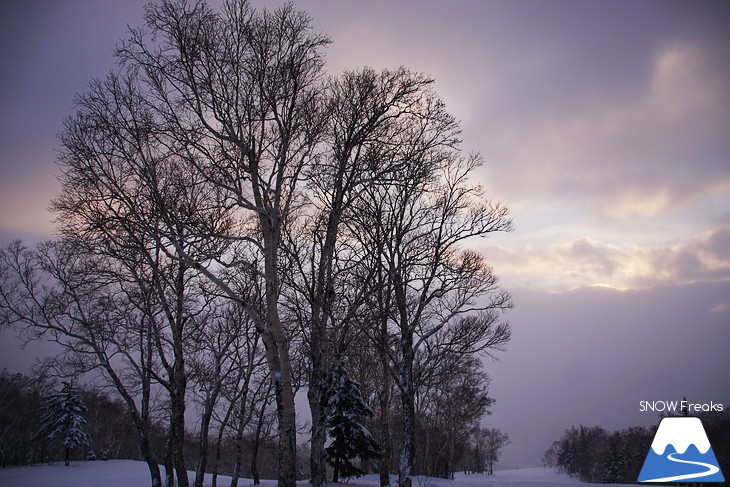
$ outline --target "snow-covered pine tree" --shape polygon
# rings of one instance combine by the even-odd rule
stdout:
[[[327,426],[329,435],[332,439],[332,443],[326,449],[329,463],[333,466],[333,482],[339,482],[339,476],[350,477],[363,475],[363,471],[350,461],[356,458],[365,459],[379,458],[380,454],[380,447],[366,427],[361,422],[364,418],[373,416],[372,410],[364,401],[360,393],[359,384],[348,377],[341,363],[335,366],[330,376],[329,396],[327,402]]]
[[[71,450],[79,446],[90,444],[85,428],[86,421],[83,416],[87,410],[83,403],[79,392],[71,382],[63,382],[63,387],[60,392],[50,395],[46,398],[42,406],[42,412],[40,436],[49,439],[60,438],[64,447],[65,466],[69,465]]]

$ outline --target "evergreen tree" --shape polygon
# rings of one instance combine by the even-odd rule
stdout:
[[[70,452],[75,447],[89,444],[88,436],[85,430],[86,421],[83,415],[88,411],[81,399],[79,391],[69,382],[63,382],[63,387],[60,392],[47,397],[42,406],[42,412],[40,436],[49,439],[60,438],[64,447],[65,466],[69,466]]]
[[[365,459],[379,458],[380,454],[380,447],[366,427],[360,422],[365,418],[373,416],[372,410],[364,401],[361,395],[358,383],[352,380],[347,376],[341,363],[334,368],[330,376],[330,384],[329,397],[327,403],[327,428],[332,441],[331,445],[326,448],[329,463],[333,466],[333,482],[338,482],[340,474],[345,477],[359,476],[365,473],[350,461],[356,458]]]
[[[624,479],[628,465],[627,454],[625,446],[619,433],[614,433],[611,437],[608,448],[608,452],[603,461],[601,467],[601,483],[621,483]]]

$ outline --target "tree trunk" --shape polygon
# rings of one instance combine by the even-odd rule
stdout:
[[[339,457],[335,459],[335,461],[333,473],[333,483],[338,483],[339,481],[339,475],[340,461]]]
[[[260,485],[260,475],[258,469],[258,457],[260,446],[260,439],[257,438],[254,442],[252,450],[252,455],[250,468],[252,473],[253,486]]]
[[[380,329],[382,344],[381,343],[380,360],[383,373],[380,396],[380,432],[381,434],[380,443],[382,450],[382,454],[379,460],[379,479],[381,487],[390,486],[391,446],[390,419],[390,401],[391,387],[388,363],[388,357],[385,351],[387,344],[388,331],[387,328],[387,316],[384,310],[382,312]]]
[[[275,392],[277,400],[277,414],[279,422],[279,472],[278,487],[296,487],[296,423],[294,397],[291,380],[291,368],[282,368],[281,374],[281,378],[275,377]]]
[[[277,409],[279,441],[278,445],[279,457],[279,470],[278,487],[296,487],[296,417],[289,346],[289,341],[280,318],[278,307],[279,285],[278,251],[280,237],[279,216],[260,215],[261,228],[263,233],[265,254],[264,265],[266,280],[266,327],[269,334],[269,341],[274,343],[267,343],[266,354],[274,387]]]
[[[146,456],[146,461],[148,468],[150,472],[151,480],[151,487],[161,487],[162,485],[161,476],[158,463],[157,462],[151,461]]]
[[[216,451],[213,468],[211,487],[217,487],[218,468],[220,463],[221,455],[221,447],[224,433],[229,423],[231,414],[235,406],[235,402],[232,401],[220,426],[217,435],[215,447]]]
[[[188,487],[189,483],[187,475],[187,470],[185,466],[184,451],[184,415],[185,411],[184,398],[177,387],[173,387],[170,393],[171,405],[169,423],[169,428],[165,448],[165,456],[164,460],[166,471],[166,485],[169,487],[176,485],[179,487]],[[177,484],[174,479],[175,475],[177,478]]]
[[[162,487],[162,480],[158,462],[152,450],[149,437],[149,420],[151,396],[151,381],[150,366],[152,362],[153,350],[152,321],[147,318],[145,332],[140,334],[140,362],[143,366],[140,411],[138,415],[135,403],[115,374],[110,374],[118,391],[121,393],[127,404],[137,428],[140,441],[140,450],[150,472],[152,487]],[[109,372],[108,362],[103,362]]]
[[[310,481],[313,487],[320,487],[326,485],[326,454],[325,450],[326,434],[326,416],[324,413],[321,402],[321,391],[316,391],[313,389],[320,388],[311,381],[308,393],[309,403],[312,417],[311,421],[310,470],[311,474]]]
[[[412,471],[414,463],[415,453],[415,392],[413,384],[412,370],[414,358],[413,341],[412,333],[404,331],[401,344],[402,357],[401,376],[401,394],[403,425],[403,437],[399,465],[399,487],[412,487]]]
[[[415,443],[414,439],[415,429],[414,425],[415,419],[414,401],[410,390],[404,390],[402,397],[403,431],[403,442],[400,455],[399,470],[399,480],[398,478],[399,487],[412,487],[412,471],[415,452]]]
[[[246,408],[250,382],[252,371],[252,367],[253,358],[249,356],[249,363],[248,367],[242,388],[242,392],[240,400],[239,417],[235,440],[235,448],[236,450],[235,461],[231,478],[230,487],[237,487],[238,477],[239,479],[242,461],[243,451],[243,434],[246,423]]]
[[[188,487],[189,484],[187,470],[185,465],[184,450],[184,417],[185,411],[184,396],[184,392],[175,389],[172,396],[171,427],[171,457],[177,478],[177,487]]]
[[[171,420],[173,431],[173,457],[178,480],[177,487],[188,487],[189,483],[187,469],[185,465],[184,450],[185,422],[185,400],[187,380],[185,370],[185,353],[183,347],[183,329],[185,322],[185,307],[184,309],[186,285],[185,277],[187,266],[182,264],[178,266],[175,285],[176,295],[175,317],[171,322],[174,360],[173,369],[173,376],[171,382]]]
[[[326,454],[325,450],[326,434],[326,415],[324,409],[323,398],[325,373],[324,368],[325,357],[323,357],[321,344],[322,336],[319,323],[312,323],[311,348],[312,369],[307,396],[311,413],[310,476],[311,487],[321,487],[326,485]]]
[[[194,483],[194,487],[203,487],[204,476],[205,474],[208,456],[208,446],[209,444],[208,437],[210,422],[216,400],[217,392],[211,397],[207,397],[206,406],[201,421],[199,441],[199,453],[198,464],[196,470],[196,475]]]
[[[147,465],[150,472],[152,487],[161,487],[162,483],[159,465],[152,452],[146,428],[141,428],[141,426],[137,424],[138,433],[140,440],[140,448],[143,458]]]
[[[173,432],[171,424],[167,434],[165,443],[165,447],[164,452],[163,461],[165,469],[165,487],[175,487],[174,473],[173,450],[173,440],[172,438]]]
[[[253,442],[251,465],[251,469],[253,480],[253,485],[260,485],[260,480],[258,468],[258,457],[261,441],[261,437],[263,429],[265,410],[269,400],[270,388],[266,395],[259,414],[256,431]]]
[[[239,479],[242,460],[242,454],[243,450],[242,445],[242,435],[237,432],[236,437],[235,443],[236,453],[235,460],[231,477],[230,487],[237,487],[238,479]]]
[[[452,463],[453,464],[455,446],[453,437],[448,438],[447,464],[446,462],[446,478],[454,480],[453,479]]]
[[[382,455],[379,461],[379,479],[381,487],[385,487],[390,485],[390,469],[391,451],[390,424],[388,402],[390,400],[381,398],[381,415],[380,419]]]

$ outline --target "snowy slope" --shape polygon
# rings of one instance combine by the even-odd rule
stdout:
[[[68,468],[62,465],[22,467],[14,467],[0,470],[0,487],[150,487],[149,471],[146,464],[142,462],[127,460],[111,460],[109,461],[83,462],[72,462]],[[230,484],[230,478],[219,476],[217,486],[226,487]],[[262,481],[262,487],[272,487],[276,486],[276,481]],[[239,486],[247,487],[253,483],[249,480],[239,480]],[[210,475],[206,475],[206,487],[211,485]],[[191,483],[194,479],[194,473],[190,471],[189,476]],[[164,476],[164,468],[160,471]]]
[[[147,465],[141,462],[126,460],[113,460],[105,462],[74,462],[68,467],[60,466],[40,466],[0,469],[0,487],[148,487],[150,483]],[[527,469],[497,472],[491,476],[480,474],[469,475],[457,474],[454,481],[420,477],[414,479],[414,487],[571,487],[600,484],[584,484],[554,470],[545,468]],[[374,487],[378,485],[378,476],[369,475],[344,484],[329,484],[330,486],[355,487]],[[227,477],[218,477],[218,486],[226,487],[231,479]],[[238,484],[242,487],[251,487],[252,480],[241,480]],[[275,487],[276,481],[262,481],[262,487]],[[211,478],[207,474],[205,485],[211,486]],[[619,484],[610,484],[614,487],[623,487]],[[306,482],[301,482],[301,487],[307,486]],[[191,472],[190,481],[195,476]]]
[[[570,487],[600,485],[607,484],[587,484],[561,473],[554,469],[546,468],[529,468],[525,469],[498,471],[493,475],[479,474],[468,475],[457,473],[453,481],[435,478],[415,477],[413,487]],[[350,482],[349,486],[378,487],[378,477],[374,475],[368,475]],[[609,484],[613,487],[626,487],[632,484]],[[391,485],[395,485],[397,480],[394,476]]]

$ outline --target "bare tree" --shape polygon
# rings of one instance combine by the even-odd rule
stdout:
[[[232,391],[233,398],[228,408],[229,412],[238,405],[235,398],[239,398],[241,404],[245,404],[250,379],[262,353],[257,348],[259,338],[258,333],[246,326],[250,321],[241,318],[238,306],[226,299],[219,298],[220,302],[206,313],[196,331],[196,339],[192,341],[188,359],[190,384],[194,386],[194,394],[199,405],[199,451],[195,482],[195,487],[202,487],[208,463],[209,437],[216,408],[224,395],[224,388],[229,387]],[[229,425],[225,420],[219,427],[219,438]]]
[[[152,325],[148,314],[135,305],[142,296],[136,290],[118,286],[115,280],[110,280],[99,268],[106,269],[108,263],[102,258],[85,253],[78,246],[66,241],[41,244],[34,252],[15,242],[0,253],[0,308],[2,312],[2,323],[18,325],[22,337],[28,340],[42,338],[58,343],[62,348],[65,358],[73,362],[77,371],[99,369],[114,387],[125,403],[136,428],[140,444],[140,450],[149,468],[153,487],[161,487],[161,478],[157,459],[153,453],[150,443],[153,362]],[[109,319],[115,324],[113,328],[108,327]]]
[[[379,262],[387,276],[394,295],[393,314],[388,317],[398,335],[398,349],[388,351],[390,362],[396,366],[393,377],[400,391],[402,407],[403,434],[399,468],[399,486],[410,487],[414,456],[416,382],[414,372],[417,351],[442,330],[459,322],[459,318],[468,315],[481,333],[474,334],[474,350],[500,349],[509,338],[508,325],[500,322],[499,311],[513,307],[509,294],[499,289],[496,277],[480,255],[461,246],[470,237],[486,236],[493,232],[510,230],[512,226],[505,207],[485,200],[483,190],[469,181],[470,174],[479,164],[478,156],[460,157],[455,149],[456,126],[436,98],[426,100],[429,117],[404,132],[413,138],[402,157],[407,161],[397,180],[368,188],[358,212],[358,231],[369,240],[366,245],[380,251]]]
[[[416,377],[417,382],[416,408],[418,417],[423,419],[416,426],[419,449],[416,453],[416,464],[418,471],[426,475],[453,479],[453,473],[464,458],[471,434],[494,402],[488,394],[490,379],[482,369],[480,356],[440,347],[437,345],[448,343],[448,340],[437,340],[434,347],[427,346],[417,354]]]
[[[265,357],[261,347],[260,335],[241,308],[235,305],[226,307],[227,321],[237,329],[232,335],[235,339],[233,350],[235,354],[229,376],[229,380],[222,384],[221,393],[227,406],[223,408],[222,417],[213,412],[218,424],[217,438],[215,448],[216,453],[213,465],[212,487],[217,485],[218,465],[222,452],[224,435],[233,433],[234,437],[234,462],[231,483],[232,487],[237,486],[242,460],[244,431],[253,421],[255,414],[255,404],[259,399],[259,390],[265,387],[268,379],[261,371],[265,366]]]
[[[502,448],[510,443],[509,436],[498,429],[494,428],[488,428],[478,427],[473,430],[469,448],[469,457],[466,462],[468,470],[474,473],[482,473],[493,474],[493,467],[495,462],[498,461]],[[555,444],[549,449],[552,453],[546,453],[543,457],[543,463],[545,463],[545,458],[548,458],[548,463],[553,461],[552,457],[557,454]]]
[[[252,411],[256,417],[253,422],[254,428],[252,438],[252,447],[250,469],[254,485],[260,485],[259,455],[262,445],[271,438],[274,421],[273,415],[270,414],[270,406],[272,402],[272,388],[270,382],[267,387],[264,382],[258,382],[262,386],[255,391],[252,403]],[[231,487],[235,487],[232,482]]]
[[[79,112],[68,120],[61,138],[62,193],[54,202],[66,244],[77,247],[93,269],[78,289],[53,273],[74,313],[51,315],[31,279],[23,282],[21,266],[10,263],[21,284],[6,292],[31,307],[12,309],[9,321],[28,321],[45,330],[50,322],[88,367],[102,366],[126,400],[144,397],[142,412],[130,408],[144,426],[154,386],[164,388],[168,401],[169,436],[164,460],[170,486],[174,467],[180,486],[188,485],[183,449],[186,403],[192,379],[201,414],[196,486],[201,484],[207,463],[208,435],[217,420],[219,446],[228,428],[234,431],[237,449],[254,415],[261,426],[266,410],[250,403],[255,398],[275,398],[278,427],[279,486],[296,486],[296,416],[294,398],[300,374],[308,373],[308,397],[312,414],[311,481],[317,487],[325,482],[324,380],[333,362],[345,355],[359,324],[379,357],[381,434],[390,445],[389,409],[394,382],[400,394],[403,423],[399,484],[410,487],[414,456],[415,402],[424,374],[418,354],[470,354],[502,348],[510,333],[497,311],[512,307],[509,294],[500,290],[491,269],[477,253],[463,249],[465,239],[511,229],[506,207],[485,200],[483,190],[469,181],[479,156],[461,157],[458,145],[459,126],[432,91],[432,79],[402,69],[379,73],[367,68],[324,81],[322,51],[330,39],[314,31],[309,17],[289,4],[274,11],[255,11],[247,0],[226,0],[217,13],[202,0],[164,0],[146,7],[144,26],[134,29],[118,49],[119,72],[96,82],[78,100]],[[125,307],[134,311],[111,345],[89,335]],[[109,354],[139,354],[127,361],[136,381],[131,390],[109,365]],[[256,374],[260,339],[272,387],[270,394]],[[381,461],[381,483],[388,483],[388,463]],[[223,302],[232,302],[235,311],[222,318]],[[241,342],[236,329],[256,329]],[[55,323],[68,319],[84,332]],[[307,358],[298,368],[295,354],[304,351]]]
[[[307,169],[308,196],[311,208],[304,224],[295,229],[289,228],[289,258],[293,261],[291,285],[298,295],[291,298],[293,310],[301,310],[304,302],[309,313],[297,313],[308,339],[308,354],[311,362],[308,386],[308,399],[312,415],[310,468],[312,485],[318,487],[325,482],[326,466],[325,459],[326,421],[322,399],[325,394],[324,385],[333,361],[332,336],[351,319],[368,291],[367,284],[349,295],[341,291],[352,264],[352,242],[342,242],[341,222],[364,186],[378,179],[387,178],[394,162],[382,157],[374,157],[375,153],[399,141],[400,119],[411,116],[432,80],[404,69],[379,73],[367,68],[360,71],[347,72],[327,84],[326,116],[328,121],[320,155]],[[349,303],[343,303],[343,296],[349,296]]]
[[[177,473],[178,485],[187,486],[187,470],[184,462],[185,408],[187,385],[185,344],[190,341],[192,331],[204,325],[200,322],[210,304],[198,291],[199,270],[187,259],[206,260],[226,250],[228,243],[214,237],[233,225],[226,209],[216,204],[220,197],[215,188],[191,171],[185,160],[160,141],[164,134],[164,124],[143,97],[134,74],[109,75],[105,80],[93,82],[89,91],[77,98],[78,112],[67,121],[61,137],[62,147],[59,159],[62,170],[62,191],[51,206],[59,215],[59,233],[90,254],[105,255],[118,270],[113,277],[119,282],[129,282],[138,287],[143,309],[151,325],[149,338],[159,370],[151,368],[155,381],[165,388],[169,397],[169,417],[168,444],[164,461],[167,467],[167,483],[171,485],[173,468]]]
[[[279,418],[280,464],[279,485],[293,487],[296,475],[296,425],[291,363],[289,354],[290,338],[280,318],[279,297],[281,288],[280,255],[283,228],[299,201],[298,185],[304,167],[310,160],[323,129],[318,82],[323,64],[320,50],[330,40],[312,31],[309,17],[288,5],[272,12],[255,13],[245,0],[225,2],[221,14],[214,14],[205,3],[167,2],[147,7],[145,28],[136,30],[117,53],[125,66],[139,75],[148,101],[165,121],[168,132],[167,143],[182,155],[211,183],[226,191],[227,205],[251,216],[249,232],[230,235],[245,238],[257,251],[265,279],[265,308],[261,314],[248,299],[226,285],[197,259],[178,247],[178,253],[203,272],[229,296],[245,308],[261,333],[275,390]]]

